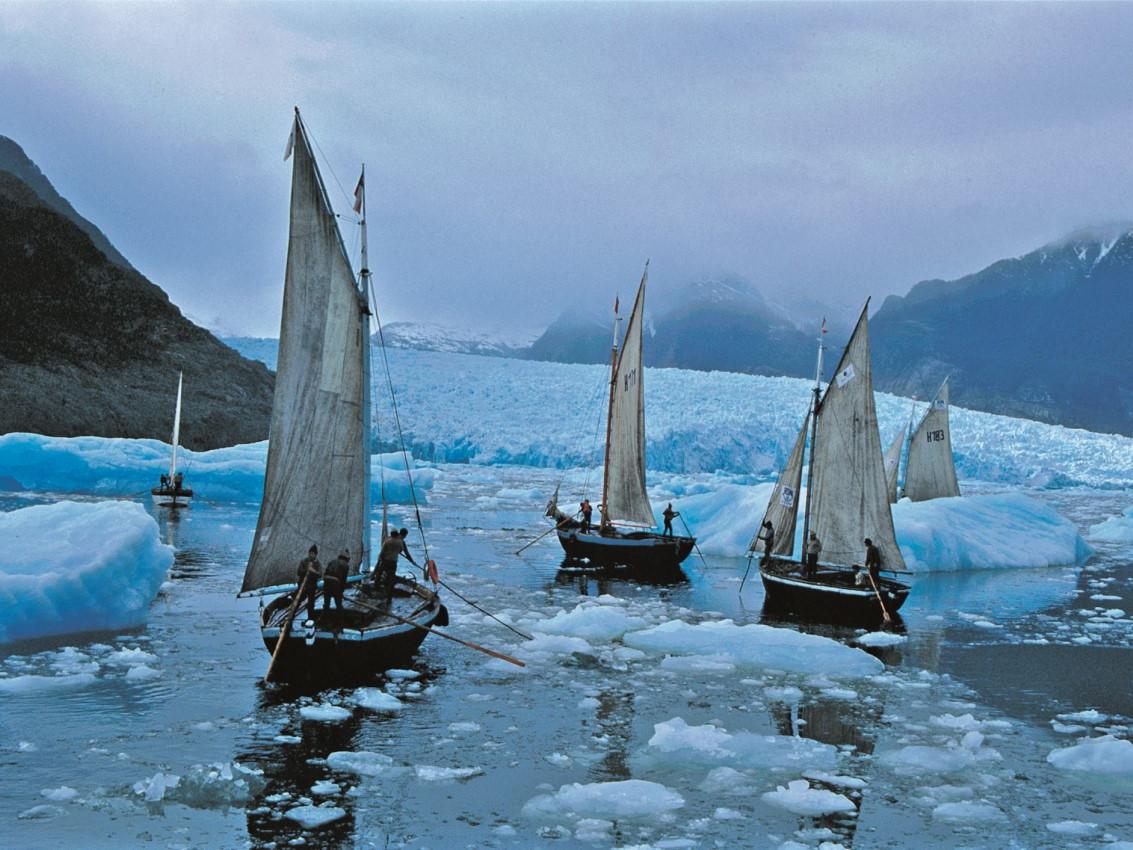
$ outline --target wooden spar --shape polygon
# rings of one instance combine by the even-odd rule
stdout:
[[[617,324],[621,319],[615,314],[611,360],[611,370],[607,417],[607,423],[604,458],[602,497],[600,507],[601,512],[600,523],[600,530],[606,530],[610,525],[607,502],[608,498],[610,454],[612,435],[612,416],[616,383],[618,353],[617,330]]]
[[[889,614],[872,573],[869,573],[870,582],[874,590],[882,610],[883,616],[883,621],[886,623],[892,623],[892,619]]]
[[[814,396],[813,400],[811,441],[807,477],[807,483],[802,540],[802,551],[800,555],[800,564],[806,564],[806,547],[809,537],[809,529],[812,498],[814,487],[814,465],[818,418],[820,402],[822,370],[824,346],[821,334],[819,334],[815,385],[813,391]],[[822,333],[825,333],[825,319],[823,325]]]
[[[525,662],[507,655],[480,645],[458,638],[453,635],[441,631],[434,627],[427,626],[402,617],[380,607],[355,599],[352,603],[385,615],[399,622],[437,635],[520,667],[526,667]]]
[[[272,672],[278,655],[289,632],[296,611],[300,602],[303,598],[303,593],[311,573],[309,569],[305,575],[281,625],[279,637],[264,677],[264,682],[270,682]]]
[[[704,567],[707,568],[706,562],[696,542],[696,540],[682,515],[681,520],[682,524],[688,535],[693,541],[693,545]]]
[[[563,524],[572,520],[580,514],[577,511],[573,517],[568,517],[560,521],[554,526],[527,543],[518,550],[514,553],[518,555],[531,546],[551,533],[560,529]]]

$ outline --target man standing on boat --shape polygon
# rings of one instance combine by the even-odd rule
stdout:
[[[672,523],[674,517],[680,516],[680,513],[672,511],[672,505],[670,501],[663,513],[664,525],[662,536],[674,537]]]
[[[343,595],[349,570],[349,550],[343,549],[339,555],[326,566],[324,574],[323,605],[323,611],[327,612],[333,599],[337,615],[337,631],[341,630],[343,619]]]
[[[810,530],[805,549],[805,556],[804,577],[811,578],[816,574],[819,554],[821,553],[822,547],[821,541],[817,537],[816,532]]]
[[[763,566],[767,564],[771,556],[774,543],[774,528],[770,520],[763,521],[761,530],[757,539],[764,542],[764,553],[759,565]]]
[[[865,538],[863,542],[865,546],[865,566],[868,571],[871,581],[875,587],[879,586],[881,562],[880,550],[875,546],[870,538]]]
[[[588,499],[584,499],[580,504],[580,508],[582,515],[582,521],[581,532],[585,534],[589,532],[591,527],[592,507]]]
[[[308,619],[313,620],[315,613],[315,598],[317,590],[317,584],[322,575],[322,566],[317,556],[318,551],[317,545],[313,544],[309,549],[307,557],[302,560],[297,568],[298,598],[296,607],[305,600]]]
[[[375,573],[375,581],[382,588],[387,600],[387,605],[391,604],[399,555],[404,555],[411,563],[417,566],[408,549],[405,540],[408,534],[408,529],[403,529],[391,531],[390,535],[382,544],[379,555],[379,560]]]

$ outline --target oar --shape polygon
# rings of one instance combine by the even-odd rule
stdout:
[[[569,517],[560,521],[554,526],[527,543],[514,553],[518,555],[528,548],[536,543],[551,533],[558,530],[565,523],[577,517],[580,512],[576,512],[575,517]]]
[[[704,567],[707,568],[706,562],[696,541],[682,515],[681,518],[682,524],[688,536],[692,539],[694,547]]]
[[[754,556],[754,552],[750,552],[748,559],[748,565],[738,593],[742,594],[743,587],[750,572],[750,570]]]
[[[494,650],[453,636],[434,627],[426,626],[393,613],[388,610],[354,598],[352,603],[382,614],[401,623],[415,627],[453,641],[472,649],[476,650],[520,667],[526,667],[525,662]]]
[[[288,634],[296,611],[300,602],[303,598],[303,591],[311,574],[309,570],[305,575],[281,625],[279,636],[264,678],[264,682],[269,682],[279,652]]]
[[[869,573],[870,580],[882,610],[883,616],[883,621],[887,624],[892,624],[892,619],[887,610],[884,602],[872,573]]]

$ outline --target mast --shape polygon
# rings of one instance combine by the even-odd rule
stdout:
[[[806,544],[808,540],[814,478],[814,472],[815,450],[820,402],[824,347],[823,338],[826,332],[825,318],[823,320],[818,341],[816,373],[811,413],[811,449],[808,463],[807,480],[807,492],[804,509],[802,545],[800,555],[800,560],[805,560]]]
[[[169,477],[171,487],[176,472],[177,464],[177,451],[179,439],[179,429],[181,414],[182,388],[183,372],[179,372],[178,386],[175,409],[175,415],[171,440],[172,446]]]
[[[367,221],[365,199],[365,167],[363,163],[360,179],[355,191],[355,211],[361,215],[360,226],[360,259],[361,267],[359,277],[361,299],[366,317],[363,322],[361,348],[363,379],[363,389],[361,411],[364,440],[364,517],[361,559],[359,563],[360,572],[369,569],[372,547],[370,514],[372,509],[371,495],[373,437],[372,429],[371,392],[371,347],[370,340],[371,312],[368,306],[372,297],[371,274],[368,265]],[[383,509],[383,521],[382,534],[384,540],[387,524],[384,486],[382,493]]]
[[[615,304],[611,358],[611,369],[609,387],[606,437],[605,441],[602,496],[600,507],[600,530],[605,530],[609,524],[608,504],[609,472],[611,449],[614,396],[616,387],[617,366],[618,358],[618,324],[621,320],[617,313],[619,301],[616,297]]]

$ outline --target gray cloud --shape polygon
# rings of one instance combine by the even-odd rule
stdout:
[[[372,262],[386,319],[433,319],[465,326],[542,326],[567,305],[631,291],[646,255],[652,257],[651,278],[663,288],[711,273],[748,276],[772,299],[800,294],[845,304],[900,291],[924,277],[957,276],[1095,221],[1129,218],[1133,171],[1127,148],[1133,129],[1133,6],[1122,4],[280,4],[3,4],[0,16],[0,131],[18,140],[67,197],[190,315],[215,326],[257,334],[276,333],[284,256],[289,168],[280,160],[293,104],[299,104],[335,178],[349,191],[362,161],[368,165]],[[348,245],[356,240],[356,227],[343,225]]]

